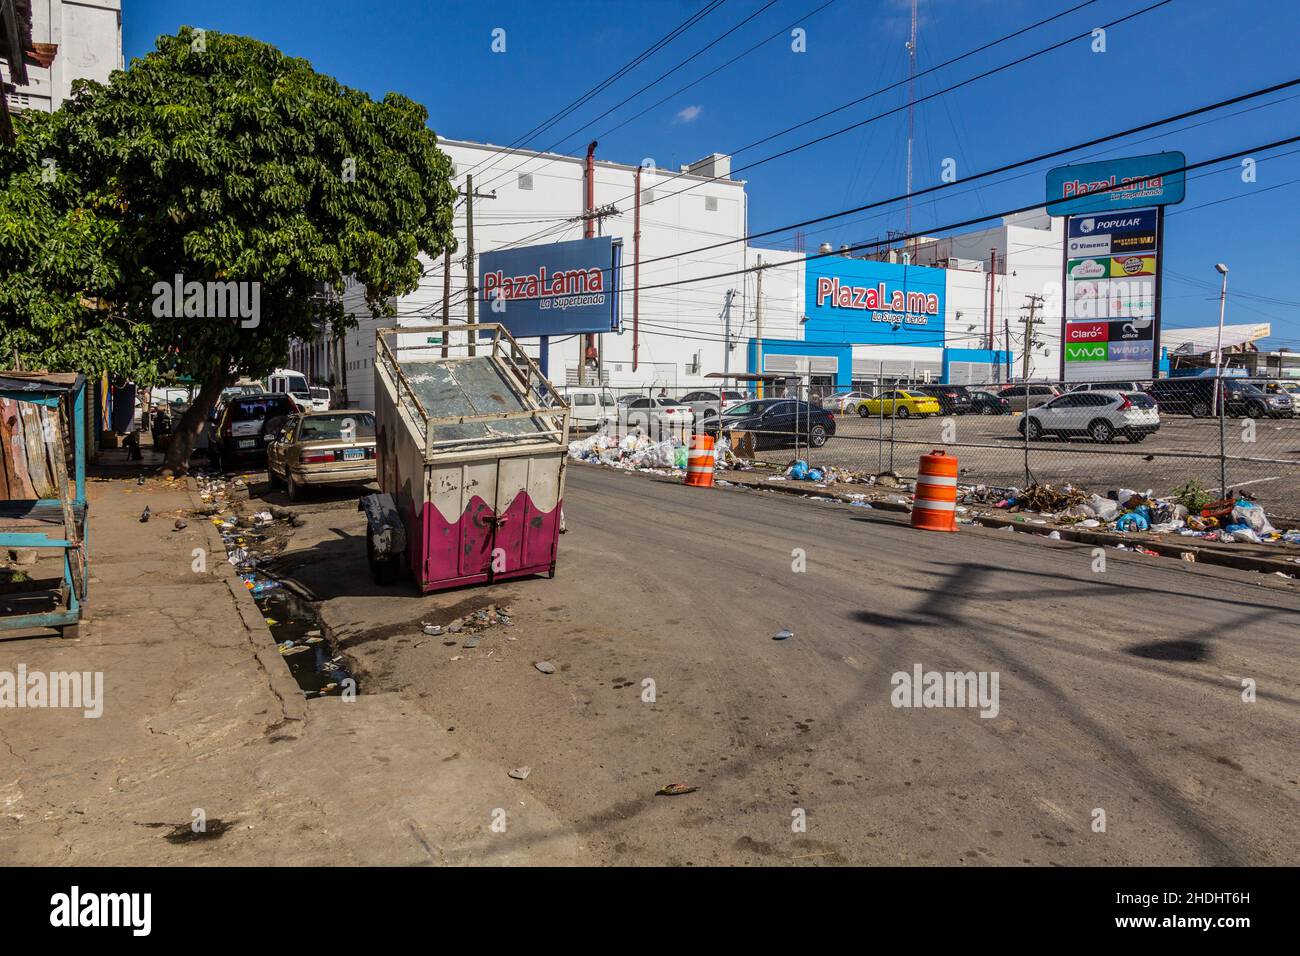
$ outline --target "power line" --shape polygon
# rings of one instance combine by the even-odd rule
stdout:
[[[700,186],[729,179],[738,173],[797,152],[906,109],[899,106],[732,170],[727,177],[705,176],[686,188],[650,200],[646,206],[679,196]],[[1090,29],[920,98],[916,102],[924,102],[1013,67],[1092,35]],[[933,72],[989,49],[1045,24],[1068,15],[1096,1],[1086,1],[1055,15],[1005,35],[943,62],[917,75]],[[861,102],[898,87],[905,81],[896,82],[834,109],[753,142],[729,153],[734,156]],[[1101,29],[1109,29],[1172,2],[1172,0],[1158,0],[1146,7],[1102,25]],[[679,172],[651,186],[656,190],[677,179],[694,174]],[[540,237],[540,232],[511,244],[519,245]],[[623,202],[635,196],[634,191],[616,201]]]
[[[750,22],[775,4],[777,0],[768,0],[763,6],[750,14],[715,38],[698,50],[649,83],[617,103],[595,118],[572,132],[562,137],[550,146],[539,151],[519,165],[498,175],[491,182],[518,170],[532,158],[550,152],[643,93],[657,84]]]
[[[565,108],[518,138],[509,145],[494,151],[495,154],[502,154],[526,142],[534,136],[546,130],[584,104],[664,47],[725,2],[725,0],[712,0],[702,8],[609,77],[599,83]],[[486,160],[482,160],[465,173],[473,173]],[[494,162],[487,167],[492,168]]]

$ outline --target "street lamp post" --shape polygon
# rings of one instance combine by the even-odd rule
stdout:
[[[1215,393],[1218,406],[1220,441],[1220,495],[1226,495],[1227,490],[1226,479],[1226,445],[1224,397],[1222,378],[1223,365],[1222,342],[1226,302],[1227,279],[1229,270],[1225,263],[1216,263],[1215,267],[1222,277],[1222,282],[1215,357],[1216,364]]]

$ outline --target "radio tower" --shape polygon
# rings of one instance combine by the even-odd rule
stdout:
[[[912,229],[912,203],[911,196],[913,184],[913,152],[916,51],[918,22],[918,0],[911,0],[911,21],[910,38],[907,44],[908,56],[908,130],[906,172],[906,191],[905,234],[910,236]],[[914,247],[915,243],[910,238],[904,241]]]

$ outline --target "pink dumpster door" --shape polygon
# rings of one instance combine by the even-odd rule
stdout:
[[[558,523],[558,504],[557,495],[559,460],[557,456],[547,456],[504,458],[499,463],[497,492],[498,516],[495,541],[493,547],[496,560],[494,571],[499,576],[548,570],[554,560]]]
[[[491,499],[495,500],[495,479],[496,461],[480,464],[465,464],[433,469],[430,477],[431,493],[424,510],[425,550],[424,581],[426,585],[459,579],[485,576],[490,570],[495,511]]]

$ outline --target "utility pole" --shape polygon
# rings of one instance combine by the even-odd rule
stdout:
[[[912,228],[912,203],[914,119],[916,50],[917,38],[918,14],[918,0],[911,0],[911,22],[910,39],[906,45],[909,59],[908,94],[908,133],[906,174],[907,178],[906,189],[907,196],[906,207],[905,233],[910,235]],[[905,240],[905,243],[910,242],[914,245],[913,240]]]
[[[1035,314],[1038,308],[1044,304],[1044,296],[1033,294],[1026,295],[1027,304],[1022,307],[1022,312],[1027,310],[1028,314],[1021,319],[1024,326],[1024,342],[1022,358],[1022,381],[1027,382],[1029,377],[1030,359],[1032,349],[1034,342],[1034,326],[1042,324],[1043,320],[1035,318]],[[1026,409],[1029,397],[1026,393]]]
[[[763,368],[763,353],[762,296],[763,264],[761,254],[757,259],[758,269],[756,275],[756,303],[755,308],[756,340],[756,358],[755,371],[761,375]],[[757,393],[759,398],[765,397],[761,379],[758,381]]]
[[[451,250],[449,244],[444,250],[443,266],[444,270],[442,322],[444,329],[442,338],[441,357],[445,359],[448,357],[448,341],[449,333],[447,329],[449,325],[449,313],[451,282]]]
[[[459,193],[466,198],[467,232],[467,250],[466,261],[468,312],[468,322],[472,327],[476,322],[476,299],[473,224],[473,213],[474,199],[496,199],[495,190],[491,194],[475,192],[472,175],[466,175],[466,189]],[[471,329],[468,333],[468,355],[476,356],[477,331]]]
[[[724,326],[724,389],[729,373],[729,359],[731,348],[731,339],[730,316],[732,299],[735,293],[735,289],[728,289],[725,295],[724,306],[719,318],[723,320]]]

